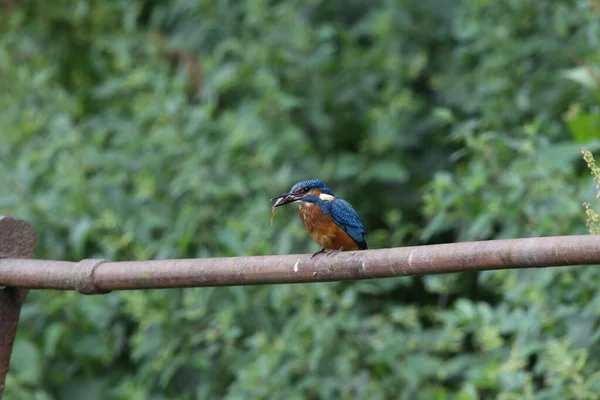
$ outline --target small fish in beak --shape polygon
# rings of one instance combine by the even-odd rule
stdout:
[[[276,209],[276,208],[295,201],[299,198],[292,193],[285,193],[270,199],[272,200],[270,201],[277,200],[273,206],[272,205],[271,226],[272,226]]]

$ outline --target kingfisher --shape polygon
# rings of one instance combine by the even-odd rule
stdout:
[[[312,255],[313,257],[320,253],[359,250],[364,250],[368,249],[365,237],[366,231],[356,212],[348,202],[335,196],[321,179],[311,179],[296,183],[289,192],[276,196],[271,200],[277,200],[273,206],[273,213],[277,207],[292,203],[298,203],[300,219],[311,237],[323,248]]]

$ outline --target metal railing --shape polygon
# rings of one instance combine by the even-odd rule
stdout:
[[[22,219],[0,216],[0,286],[5,286],[0,292],[0,398],[3,392],[12,346],[16,332],[20,310],[29,289],[75,290],[85,294],[101,294],[116,290],[198,287],[320,282],[395,277],[486,270],[600,264],[600,235],[560,236],[458,243],[372,250],[319,255],[314,258],[309,254],[216,258],[113,262],[99,259],[90,259],[74,262],[31,259],[35,246],[35,230]]]

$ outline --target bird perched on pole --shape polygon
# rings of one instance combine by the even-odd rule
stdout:
[[[324,182],[318,179],[300,181],[294,185],[289,192],[276,196],[271,200],[277,200],[273,207],[273,213],[277,207],[292,203],[299,203],[299,215],[302,222],[309,234],[323,249],[313,254],[313,257],[319,253],[368,249],[365,237],[366,232],[356,212],[348,202],[340,198],[336,198]]]

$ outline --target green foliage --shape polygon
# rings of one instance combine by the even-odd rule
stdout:
[[[280,210],[271,228],[269,199],[302,179],[318,177],[355,206],[367,227],[370,248],[469,240],[584,233],[586,216],[580,204],[597,194],[579,157],[581,147],[599,149],[597,89],[581,85],[580,57],[596,63],[598,17],[585,1],[340,1],[302,0],[106,1],[100,2],[62,0],[50,2],[21,1],[0,7],[0,211],[28,219],[39,232],[38,257],[57,259],[107,258],[117,260],[275,254],[316,251],[292,210]],[[538,270],[500,271],[365,282],[124,292],[88,298],[75,293],[33,291],[24,307],[6,392],[7,399],[307,399],[592,399],[600,390],[599,270],[595,266]]]
[[[592,208],[591,203],[585,202],[583,203],[587,216],[586,223],[591,233],[596,234],[600,234],[600,215]],[[582,150],[583,157],[586,162],[589,169],[596,184],[596,188],[598,191],[596,195],[596,198],[600,197],[600,167],[598,167],[594,158],[592,154],[588,150]]]

